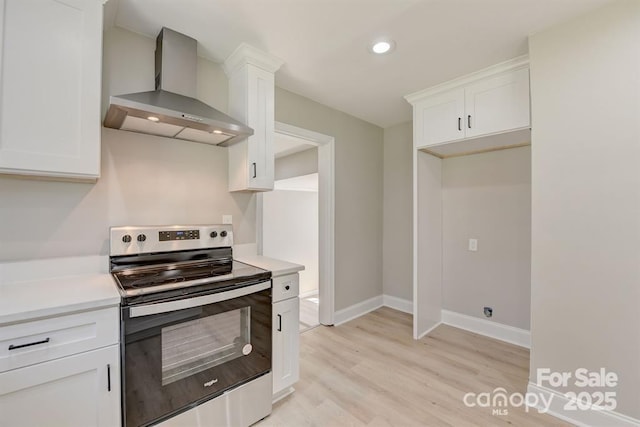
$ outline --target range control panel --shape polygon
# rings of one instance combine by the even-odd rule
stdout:
[[[233,233],[232,226],[227,224],[214,224],[208,225],[140,226],[110,227],[110,255],[112,256],[199,249],[223,247],[231,247],[233,243]]]
[[[199,230],[172,230],[168,231],[159,231],[159,241],[184,240],[195,240],[200,238],[200,234]]]

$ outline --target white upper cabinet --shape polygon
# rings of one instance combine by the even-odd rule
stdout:
[[[100,172],[100,148],[101,128],[100,115],[103,0],[0,0],[0,173],[52,177],[96,179]]]
[[[269,191],[273,189],[274,181],[274,166],[275,160],[273,147],[275,131],[275,80],[274,73],[282,66],[282,61],[244,43],[224,62],[225,71],[229,79],[229,112],[231,116],[245,123],[254,130],[254,134],[245,140],[229,146],[229,191]]]
[[[487,78],[464,88],[466,122],[465,137],[473,137],[529,127],[530,123],[529,78],[529,69],[522,69],[510,72],[491,78]]]
[[[440,94],[429,98],[421,102],[415,110],[416,117],[415,121],[424,124],[418,128],[419,134],[418,139],[421,145],[427,146],[460,139],[465,137],[465,131],[463,123],[464,111],[464,89],[459,89]]]
[[[449,155],[458,152],[490,149],[492,144],[505,145],[510,141],[508,137],[495,138],[494,142],[486,140],[463,144],[462,141],[528,129],[530,124],[529,73],[527,57],[521,57],[458,79],[405,97],[414,106],[414,135],[416,148],[440,147],[432,151],[436,154]],[[522,143],[523,132],[514,143]],[[444,146],[456,141],[455,148]]]

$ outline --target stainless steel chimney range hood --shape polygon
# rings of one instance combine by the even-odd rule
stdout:
[[[110,105],[104,120],[105,127],[222,146],[227,146],[246,138],[254,133],[253,129],[196,99],[197,47],[197,40],[163,27],[156,40],[155,62],[156,74],[155,91],[141,92],[110,97]]]

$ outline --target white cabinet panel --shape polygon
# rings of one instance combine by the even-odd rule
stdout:
[[[0,0],[0,172],[32,175],[89,178],[99,177],[100,164],[100,109],[102,42],[102,14],[103,2],[99,0]]]
[[[458,89],[434,96],[415,105],[416,135],[417,139],[416,143],[417,147],[423,147],[464,138],[465,135],[462,121],[464,116],[464,89]]]
[[[524,128],[530,126],[529,89],[529,69],[522,69],[491,78],[470,85],[465,88],[465,116],[466,137],[472,137]]]
[[[272,292],[272,298],[273,302],[277,302],[282,300],[291,298],[299,296],[299,275],[300,274],[296,273],[283,276],[275,277],[272,280],[273,285]]]
[[[246,44],[241,44],[224,63],[225,71],[229,79],[229,112],[231,116],[245,123],[254,130],[254,134],[243,141],[229,146],[229,191],[269,191],[273,189],[274,181],[274,162],[275,94],[275,80],[274,73],[282,66],[282,61]]]
[[[249,103],[249,126],[254,127],[255,134],[248,138],[248,162],[250,166],[249,184],[248,188],[256,190],[272,190],[274,183],[274,138],[275,114],[274,109],[275,97],[274,74],[254,67],[249,70],[250,92],[255,92],[257,98]]]
[[[281,301],[273,304],[273,350],[272,354],[273,376],[273,390],[274,394],[278,393],[297,382],[299,375],[299,299],[296,297]]]
[[[497,65],[406,97],[412,103],[414,112],[414,137],[416,147],[436,155],[446,157],[450,155],[473,153],[476,145],[481,146],[480,151],[514,145],[522,145],[530,142],[521,140],[522,134],[515,135],[515,131],[527,130],[530,126],[530,108],[528,59],[521,57]],[[514,138],[493,138],[500,134],[513,134]],[[450,149],[444,148],[452,143],[456,146]],[[476,144],[479,139],[485,140]]]
[[[120,425],[120,389],[119,346],[113,345],[108,347],[31,366],[10,371],[0,374],[0,413],[2,417],[2,425],[15,427],[54,426],[112,427]]]
[[[118,343],[119,339],[118,327],[120,315],[117,307],[104,309],[15,324],[0,328],[0,372],[18,368]]]

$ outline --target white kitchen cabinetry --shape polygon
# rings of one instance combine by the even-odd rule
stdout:
[[[530,126],[530,109],[528,60],[521,57],[435,87],[407,96],[414,109],[414,134],[416,147],[444,157],[462,152],[482,151],[503,146],[523,143],[522,138],[529,139],[528,134],[519,134],[513,138],[501,137],[490,139],[486,137],[519,131],[528,130]],[[480,137],[485,137],[483,141],[472,141]],[[455,146],[443,146],[453,142],[457,142]],[[466,144],[459,141],[471,141]]]
[[[299,380],[299,275],[297,273],[273,278],[273,296],[272,319],[273,330],[272,355],[273,390],[274,400],[280,399],[293,391],[292,385]]]
[[[0,173],[65,178],[96,179],[100,172],[100,152],[101,130],[100,115],[103,0],[0,0]]]
[[[118,342],[119,311],[117,307],[110,308],[22,323],[0,327],[0,341],[2,345],[0,353],[0,410],[3,425],[12,426],[58,425],[63,426],[120,426],[120,354]]]
[[[465,129],[462,122],[464,115],[464,89],[458,89],[439,94],[428,98],[415,105],[415,111],[416,131],[419,132],[418,139],[420,146],[428,146],[456,140],[464,138],[465,134]]]
[[[274,181],[274,151],[273,147],[275,120],[275,92],[274,73],[282,66],[282,61],[246,44],[241,44],[225,62],[224,67],[229,80],[229,112],[231,116],[245,123],[254,130],[254,134],[243,141],[233,144],[228,148],[229,164],[229,191],[269,191],[273,189]]]

